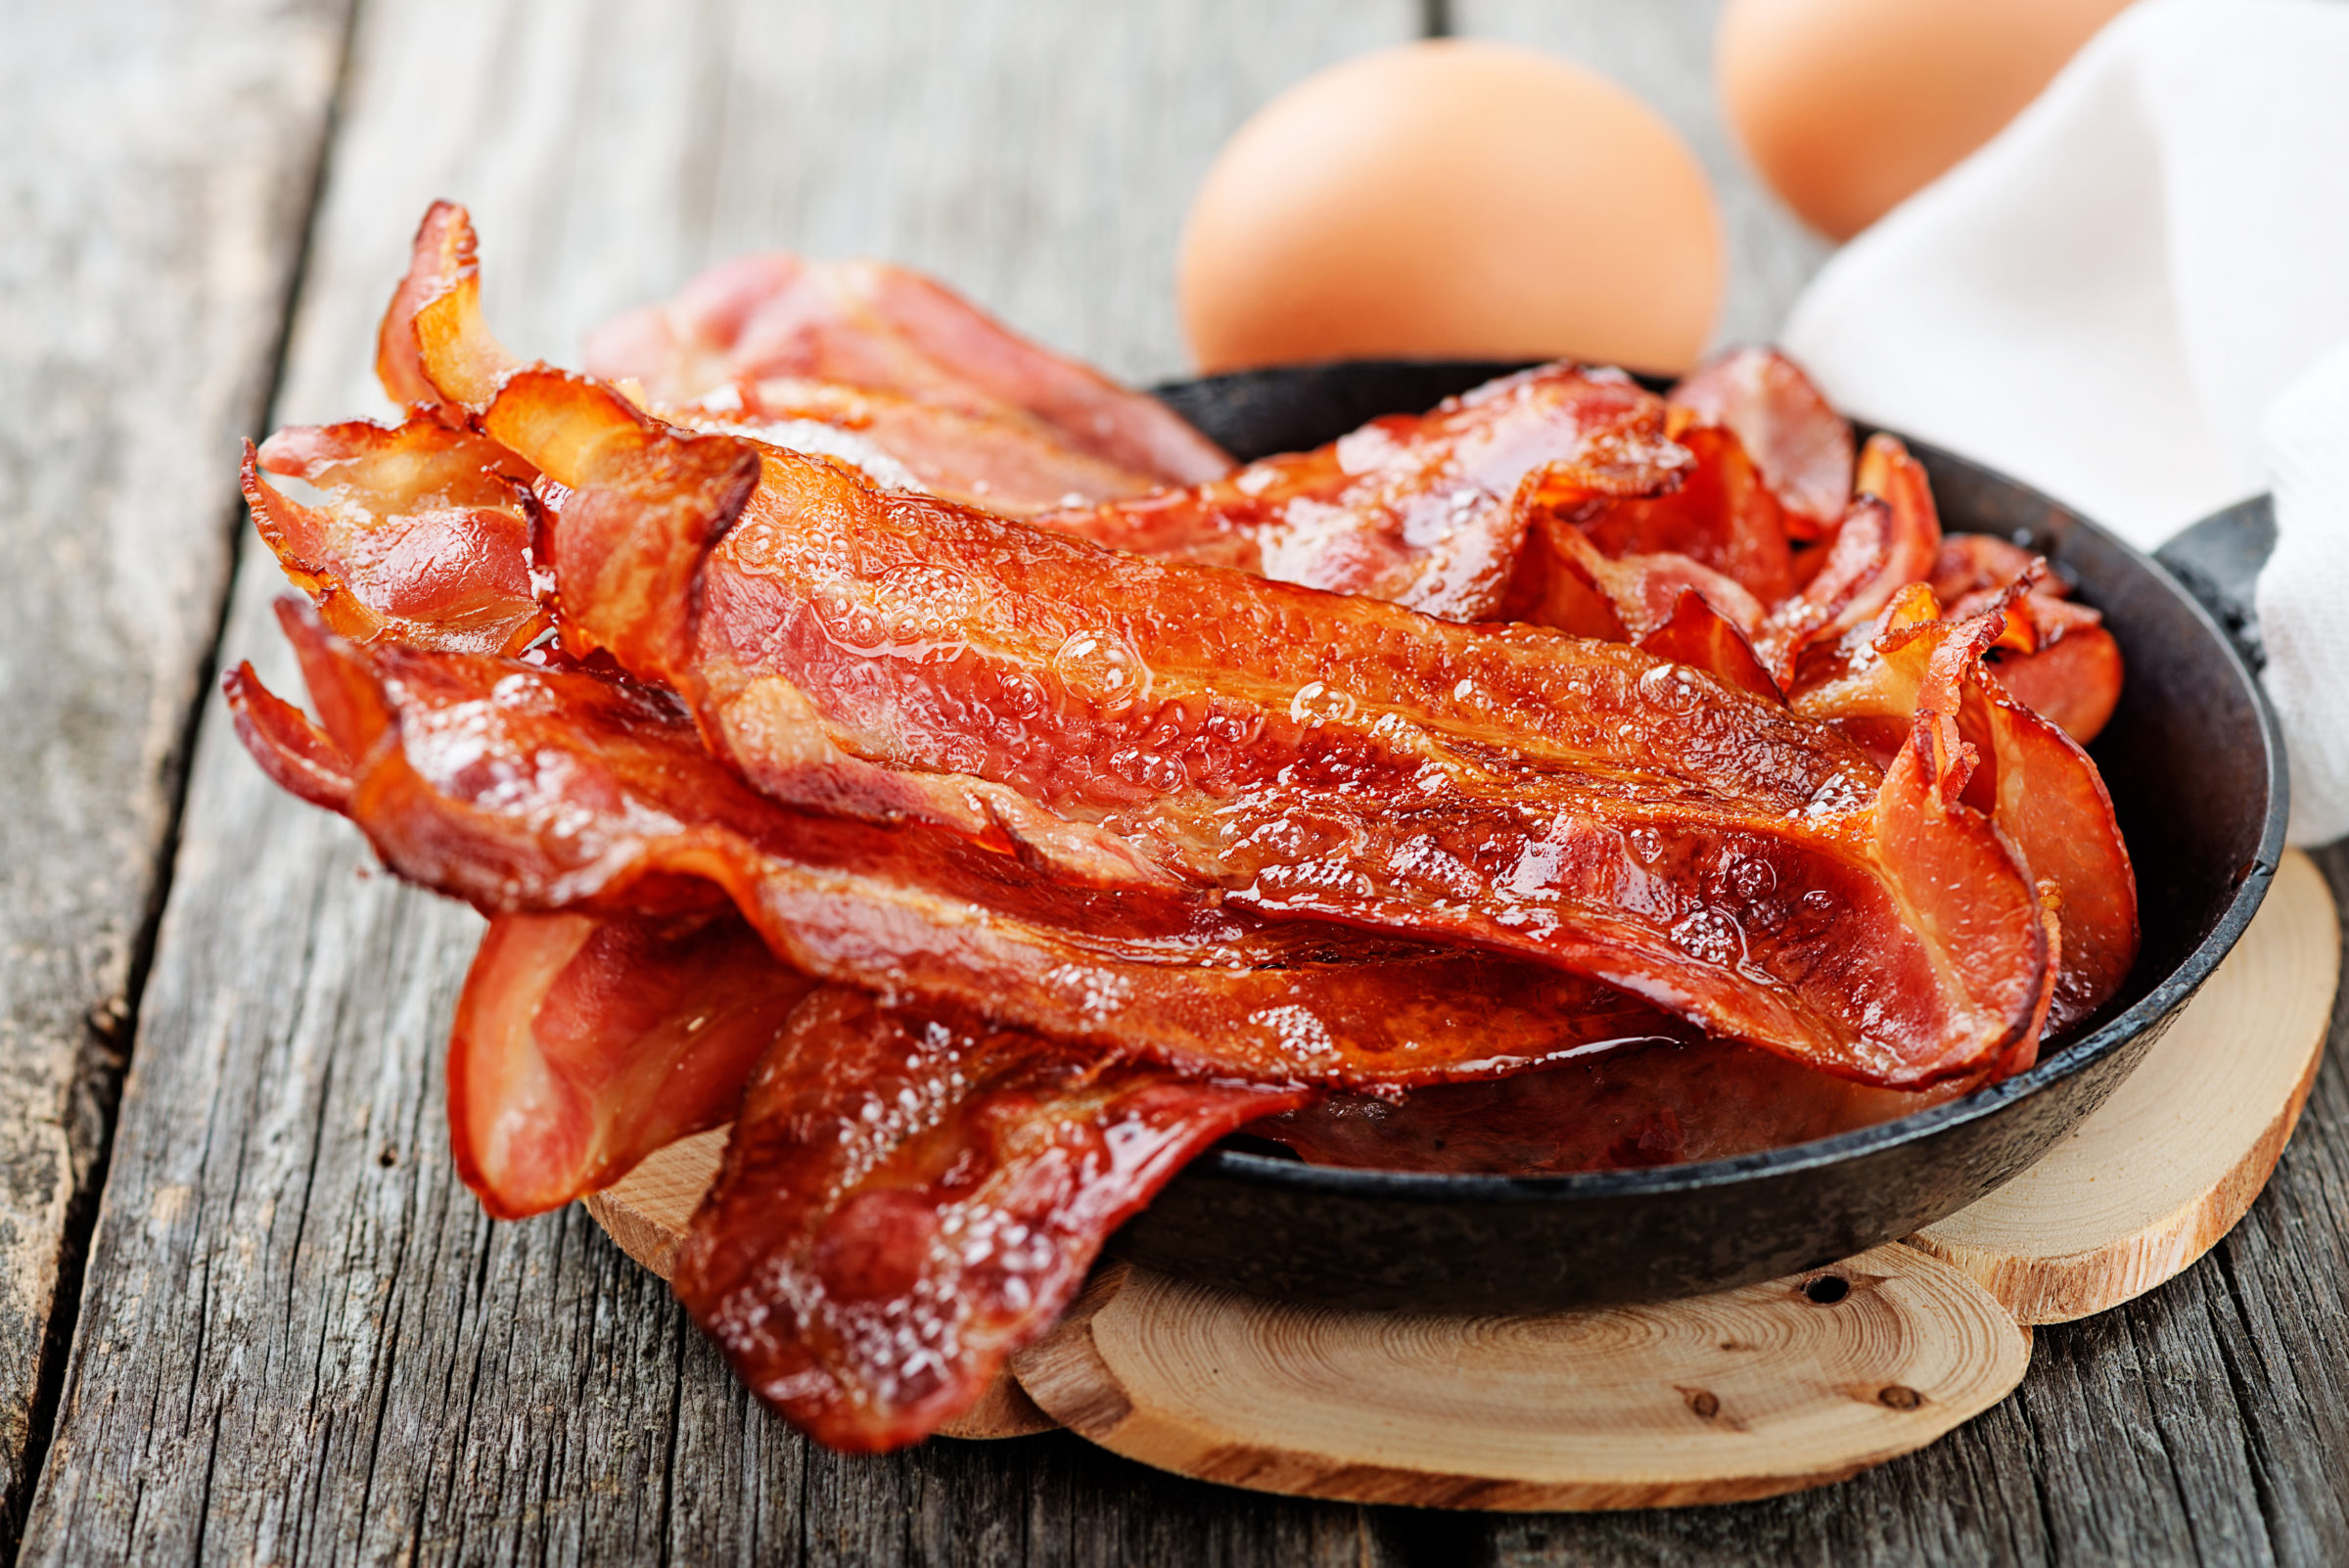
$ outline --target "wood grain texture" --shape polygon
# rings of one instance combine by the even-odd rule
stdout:
[[[471,913],[373,877],[354,835],[268,787],[208,707],[197,749],[180,855],[140,1022],[77,1331],[23,1560],[649,1559],[998,1560],[1035,1532],[1143,1545],[1173,1560],[1223,1550],[1359,1553],[1359,1518],[1168,1505],[1166,1491],[1129,1494],[1090,1458],[845,1460],[810,1449],[750,1404],[665,1293],[576,1211],[515,1225],[487,1222],[448,1166],[439,1064],[451,1002],[480,925]],[[366,378],[374,321],[428,196],[471,200],[484,232],[492,320],[525,350],[568,353],[602,312],[665,293],[703,261],[760,243],[895,255],[939,268],[1037,335],[1136,374],[1178,368],[1166,269],[1193,176],[1255,102],[1314,66],[1413,30],[1409,6],[958,3],[641,6],[438,1],[369,6],[359,23],[321,214],[309,248],[278,419],[340,417],[380,407]],[[289,664],[264,624],[276,575],[261,561],[242,576],[223,653],[285,682]],[[235,428],[222,425],[165,476],[205,502],[208,548],[220,550],[233,492]],[[207,326],[174,353],[205,353],[225,408],[234,368]],[[168,537],[126,533],[166,576],[194,560]],[[183,697],[203,661],[202,636],[164,660]],[[161,617],[152,593],[115,611]],[[230,245],[231,224],[182,242]],[[223,89],[253,82],[211,62]]]
[[[1185,372],[1172,285],[1176,234],[1192,189],[1225,136],[1263,100],[1318,66],[1409,36],[1418,20],[1410,0],[1253,7],[1233,0],[1115,5],[890,0],[770,6],[751,0],[689,0],[655,7],[609,0],[422,0],[368,11],[291,354],[282,419],[324,420],[384,407],[364,351],[419,216],[436,196],[469,203],[482,237],[487,319],[516,351],[576,364],[583,333],[617,311],[667,297],[702,267],[751,250],[791,247],[817,255],[876,254],[931,271],[1037,339],[1136,383]]]
[[[2262,909],[2234,951],[2142,1062],[2097,1112],[2039,1163],[1993,1195],[1911,1237],[1911,1243],[1970,1273],[2026,1323],[2066,1322],[2106,1310],[2175,1276],[2234,1227],[2264,1186],[2298,1120],[2320,1062],[2340,973],[2339,918],[2323,876],[2304,854],[2287,853]]]
[[[28,1500],[27,1443],[52,1314],[76,1267],[73,1216],[102,1155],[123,1040],[179,797],[182,746],[227,587],[236,487],[223,462],[259,423],[282,338],[285,301],[306,220],[340,55],[344,6],[337,0],[266,5],[163,2],[103,7],[13,4],[0,9],[0,1555]]]
[[[583,1200],[584,1209],[622,1251],[659,1278],[672,1278],[674,1262],[693,1213],[717,1175],[730,1129],[719,1128],[678,1140],[646,1158],[612,1186]]]
[[[1686,138],[1710,176],[1719,202],[1728,252],[1728,280],[1714,337],[1716,345],[1770,341],[1776,336],[1794,300],[1829,254],[1831,246],[1803,226],[1764,186],[1738,151],[1722,115],[1712,77],[1712,36],[1720,0],[1451,0],[1453,32],[1531,44],[1562,54],[1608,75],[1643,98]]]
[[[1344,1312],[1275,1304],[1117,1264],[1101,1271],[1060,1326],[1015,1360],[1021,1383],[1046,1411],[1088,1440],[1164,1469],[1257,1490],[1364,1501],[1516,1511],[1609,1509],[1742,1500],[1820,1485],[1926,1445],[2004,1399],[2024,1375],[2031,1335],[1962,1270],[1892,1244],[1810,1274],[1655,1306],[1506,1317]]]

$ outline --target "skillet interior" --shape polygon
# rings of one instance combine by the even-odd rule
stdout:
[[[2143,949],[2115,1001],[2025,1074],[1958,1101],[1829,1139],[1726,1160],[1648,1170],[1521,1177],[1339,1170],[1222,1147],[1193,1165],[1110,1242],[1112,1251],[1162,1269],[1278,1298],[1359,1306],[1526,1312],[1696,1294],[1823,1265],[1908,1233],[1973,1201],[2025,1168],[2110,1094],[2239,937],[2262,899],[2281,849],[2286,801],[2280,738],[2251,672],[2211,615],[2159,565],[2050,499],[1955,455],[1911,442],[1930,473],[1945,529],[2004,534],[2049,556],[2105,617],[2129,664],[2121,706],[2093,750],[2110,791],[2139,874]],[[1241,458],[1322,443],[1379,413],[1415,410],[1513,367],[1490,364],[1375,363],[1250,372],[1161,388],[1160,394]]]

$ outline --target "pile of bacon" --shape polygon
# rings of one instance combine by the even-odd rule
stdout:
[[[437,206],[383,324],[377,368],[405,421],[280,431],[246,464],[259,530],[311,602],[281,607],[317,720],[237,669],[226,682],[241,736],[273,779],[356,823],[391,869],[492,917],[458,1008],[447,1078],[456,1159],[489,1212],[528,1216],[599,1189],[679,1135],[732,1122],[726,1162],[677,1263],[674,1289],[759,1395],[826,1443],[866,1451],[911,1442],[958,1413],[1069,1301],[1106,1236],[1198,1151],[1263,1118],[1523,1073],[1617,1042],[1684,1041],[1733,1098],[1746,1061],[1880,1093],[1961,1089],[2014,1071],[2113,995],[2138,945],[2131,866],[2085,741],[2112,711],[2121,671],[2111,637],[2036,561],[1999,540],[1941,537],[1922,471],[1896,440],[1853,435],[1784,359],[1735,352],[1661,398],[1617,373],[1552,365],[1500,380],[1419,417],[1383,418],[1320,450],[1237,467],[1162,406],[1020,341],[938,287],[885,266],[741,262],[595,340],[596,378],[516,361],[483,329],[470,221]]]

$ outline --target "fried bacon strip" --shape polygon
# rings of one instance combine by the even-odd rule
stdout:
[[[672,1287],[753,1390],[816,1438],[847,1452],[877,1452],[919,1439],[970,1406],[1013,1351],[1054,1320],[1075,1293],[1105,1238],[1195,1155],[1241,1124],[1302,1103],[1299,1090],[1185,1079],[1019,1034],[932,1015],[905,1016],[857,993],[827,989],[806,1002],[752,1080],[722,1171],[678,1258]]]
[[[1315,451],[1265,459],[1228,476],[1140,500],[1045,514],[1043,525],[1135,553],[1233,568],[1275,579],[1381,599],[1451,620],[1491,620],[1506,593],[1529,520],[1542,512],[1575,508],[1594,498],[1651,494],[1677,484],[1689,456],[1666,438],[1664,403],[1620,373],[1554,364],[1496,381],[1420,415],[1381,418]]]
[[[1977,614],[2018,582],[2027,584],[2007,636],[1989,656],[1999,682],[2013,698],[2057,724],[2084,746],[2105,726],[2118,704],[2124,671],[2117,645],[2096,610],[2070,601],[2068,586],[2022,547],[1991,535],[1956,535],[1943,540],[1928,582],[1951,620]]]
[[[1724,431],[1733,438],[1741,458],[1748,456],[1783,510],[1787,529],[1797,537],[1817,537],[1842,520],[1854,488],[1854,441],[1852,430],[1797,365],[1773,349],[1740,346],[1701,366],[1672,391],[1671,403],[1700,425]]]
[[[1085,888],[944,834],[798,811],[754,794],[711,759],[666,698],[594,676],[496,659],[345,643],[292,604],[281,613],[322,718],[318,726],[265,692],[246,667],[227,680],[241,733],[273,775],[297,776],[329,756],[348,783],[319,797],[353,819],[393,871],[494,913],[564,912],[658,919],[738,909],[776,955],[803,973],[890,993],[929,997],[1068,1039],[1108,1043],[1187,1071],[1375,1088],[1505,1072],[1592,1042],[1686,1031],[1600,985],[1473,950],[1377,939],[1313,922],[1264,923],[1197,897]]]
[[[656,404],[655,411],[667,421],[692,429],[729,432],[796,450],[836,451],[881,481],[883,467],[858,447],[870,448],[902,474],[898,487],[918,488],[952,501],[1010,516],[1027,517],[1058,508],[1149,495],[1163,487],[1163,481],[1077,450],[1036,421],[939,405],[904,393],[814,381],[780,379],[724,388],[685,404]]]
[[[2134,871],[2104,786],[2093,761],[2059,726],[2013,699],[1981,660],[2017,620],[2029,578],[2011,584],[2002,599],[1961,620],[1944,619],[1930,588],[1919,582],[1905,587],[1875,624],[1847,637],[1842,669],[1793,694],[1795,711],[1836,722],[1865,741],[1915,750],[1929,725],[1943,790],[1989,813],[2019,852],[2032,875],[2051,885],[2059,895],[2060,965],[2046,1027],[2058,1035],[2089,1016],[2117,991],[2135,959],[2139,938]]]
[[[471,652],[520,652],[551,624],[531,570],[532,508],[529,470],[491,440],[418,416],[393,429],[362,422],[280,431],[256,452],[247,449],[242,484],[259,532],[292,581],[311,595],[329,626],[359,641],[382,637]],[[259,477],[262,470],[303,481],[319,492],[322,505],[303,505]]]
[[[816,983],[773,958],[756,932],[729,909],[669,916],[602,918],[574,913],[498,915],[491,920],[460,998],[447,1057],[452,1151],[461,1176],[496,1218],[519,1218],[550,1210],[617,1180],[646,1157],[675,1140],[731,1120],[750,1072]]]
[[[1921,579],[1930,570],[1942,538],[1926,474],[1898,438],[1878,434],[1862,448],[1857,493],[1828,540],[1817,547],[1818,563],[1799,592],[1772,607],[1756,645],[1783,687],[1792,679],[1806,649],[1833,640],[1879,614],[1903,585]]]
[[[851,365],[839,371],[853,387],[792,379],[729,382],[682,401],[707,374],[654,376],[648,385],[654,413],[688,428],[749,436],[788,449],[810,449],[762,421],[816,419],[851,432],[900,462],[929,492],[1009,516],[1037,514],[1044,525],[1138,553],[1237,568],[1287,581],[1378,597],[1458,621],[1490,620],[1503,601],[1529,519],[1609,497],[1653,495],[1678,484],[1690,456],[1665,437],[1665,404],[1618,372],[1552,365],[1492,383],[1423,415],[1383,418],[1316,451],[1267,460],[1226,476],[1227,463],[1201,474],[1190,487],[1141,496],[1147,486],[1060,447],[1015,417],[870,383]],[[384,354],[408,392],[408,366],[434,398],[481,413],[503,378],[520,367],[480,325],[475,237],[463,209],[441,205],[426,219],[406,278],[385,318],[384,342],[404,339],[414,352]],[[627,374],[647,361],[643,352],[589,356],[598,372]],[[639,337],[649,316],[611,329],[615,343]]]
[[[1827,537],[1797,555],[1789,549],[1798,515],[1762,474],[1736,430],[1727,424],[1686,424],[1700,413],[1727,420],[1731,409],[1757,438],[1801,448],[1781,460],[1803,464],[1807,506],[1852,490],[1851,434],[1788,362],[1764,350],[1741,350],[1675,390],[1673,430],[1693,460],[1681,485],[1665,493],[1610,499],[1573,509],[1545,508],[1529,532],[1498,614],[1607,640],[1639,640],[1684,590],[1698,593],[1717,616],[1737,627],[1775,687],[1790,681],[1806,648],[1838,636],[1879,613],[1901,584],[1921,578],[1933,566],[1942,537],[1924,472],[1895,438],[1872,437],[1859,462],[1860,494],[1841,502],[1832,523],[1803,522],[1799,532]],[[1789,409],[1737,401],[1732,384],[1761,388]]]
[[[1796,585],[1784,509],[1734,434],[1720,428],[1700,426],[1677,432],[1675,439],[1692,458],[1678,488],[1664,494],[1617,499],[1579,519],[1582,532],[1606,556],[1620,558],[1667,554],[1686,558],[1731,580],[1764,606],[1787,597]]]
[[[1209,479],[1231,468],[1230,459],[1162,403],[1026,341],[930,278],[872,261],[810,262],[785,253],[728,261],[699,276],[671,303],[618,318],[589,339],[585,362],[597,376],[639,381],[657,402],[688,403],[722,388],[789,379],[820,381],[905,396],[999,426],[1012,426],[1145,480],[1185,484]],[[461,208],[438,203],[420,232],[410,288],[392,311],[411,312],[455,266],[440,235],[464,227],[470,261],[470,227]]]
[[[1529,595],[1509,618],[1598,640],[1636,643],[1673,618],[1683,595],[1694,594],[1747,637],[1759,629],[1766,614],[1763,605],[1737,581],[1684,554],[1671,551],[1608,555],[1582,529],[1558,516],[1542,518],[1520,567],[1513,595]]]

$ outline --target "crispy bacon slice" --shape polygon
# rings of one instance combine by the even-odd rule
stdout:
[[[223,678],[223,691],[238,737],[267,776],[286,791],[313,805],[347,816],[356,780],[354,764],[342,749],[301,712],[261,685],[250,663],[240,665]]]
[[[1943,538],[1926,580],[1947,613],[1954,618],[1972,614],[1992,597],[2002,595],[2013,582],[2032,574],[2040,559],[2020,545],[1993,535],[1959,533]],[[2033,591],[2060,601],[2068,591],[2059,580],[2035,580]]]
[[[460,1175],[496,1218],[519,1218],[552,1209],[614,1181],[658,1148],[731,1119],[749,1074],[815,982],[775,960],[752,928],[729,909],[665,917],[598,918],[580,914],[506,914],[491,919],[458,1005],[447,1061],[452,1150]]]
[[[2081,745],[2091,742],[2105,728],[2118,705],[2125,669],[2116,642],[2106,628],[2098,624],[2073,627],[2058,640],[2043,642],[2031,652],[1995,651],[1990,660],[1999,683],[2010,696],[2058,726]]]
[[[2011,635],[1989,655],[2000,683],[2014,698],[2056,724],[2084,746],[2101,732],[2118,704],[2124,671],[2118,646],[2095,610],[2069,601],[2067,585],[2027,550],[1993,535],[1961,534],[1944,539],[1928,580],[1948,619],[1960,619],[1979,612],[2019,581],[2027,584]]]
[[[1300,1103],[1298,1090],[1194,1080],[944,1016],[899,1014],[852,992],[822,991],[804,1005],[752,1080],[721,1173],[679,1254],[672,1287],[752,1390],[821,1441],[848,1452],[878,1452],[917,1440],[968,1407],[1012,1353],[1059,1317],[1108,1235],[1198,1152],[1241,1124]]]
[[[1469,949],[1375,939],[1311,922],[1264,923],[1196,896],[1089,888],[917,825],[884,826],[796,810],[752,793],[716,763],[665,698],[586,674],[493,659],[344,643],[290,602],[280,617],[301,660],[322,723],[261,693],[248,668],[229,680],[242,733],[273,774],[326,753],[350,780],[341,805],[394,872],[496,913],[577,913],[658,919],[738,908],[779,958],[806,974],[965,1009],[1060,1038],[1115,1045],[1185,1071],[1379,1088],[1507,1072],[1599,1040],[1685,1034],[1684,1028],[1598,984]]]
[[[1748,453],[1785,511],[1788,525],[1797,537],[1810,537],[1832,529],[1844,516],[1854,484],[1854,436],[1850,426],[1795,363],[1776,351],[1762,346],[1731,349],[1702,366],[1672,391],[1670,402],[1699,422],[1731,433],[1743,455]]]
[[[1670,552],[1621,555],[1610,559],[1578,525],[1549,515],[1536,525],[1512,590],[1514,618],[1595,640],[1639,642],[1674,618],[1683,597],[1692,594],[1711,607],[1716,616],[1750,636],[1760,628],[1766,615],[1763,605],[1738,582],[1685,555]]]
[[[1038,522],[1123,550],[1242,570],[1274,579],[1378,598],[1455,621],[1490,620],[1506,593],[1529,520],[1540,512],[1575,508],[1597,497],[1652,494],[1677,483],[1690,459],[1665,437],[1663,402],[1618,372],[1552,364],[1497,380],[1419,415],[1383,418],[1313,452],[1268,458],[1223,478],[1140,500],[1046,514]]]
[[[1791,681],[1807,649],[1831,642],[1879,614],[1904,585],[1920,580],[1931,571],[1942,537],[1926,473],[1897,438],[1879,433],[1865,445],[1859,467],[1859,491],[1829,539],[1813,548],[1814,562],[1798,564],[1798,574],[1807,576],[1801,591],[1773,606],[1757,640],[1758,651],[1783,686]]]
[[[1699,425],[1677,433],[1676,439],[1693,458],[1679,488],[1664,494],[1614,500],[1580,521],[1583,531],[1603,554],[1617,558],[1668,554],[1688,558],[1729,578],[1765,606],[1787,597],[1795,587],[1785,510],[1732,431]]]
[[[1042,514],[1044,524],[1138,552],[1235,567],[1285,580],[1383,598],[1453,620],[1484,620],[1502,602],[1529,517],[1604,497],[1653,494],[1676,484],[1690,457],[1664,436],[1664,404],[1621,374],[1554,364],[1495,382],[1421,415],[1380,420],[1318,451],[1264,461],[1239,474],[1157,496]],[[949,392],[911,377],[874,382],[850,364],[836,379],[912,393],[910,400],[838,387],[814,394],[778,381],[778,394],[838,424],[861,401],[868,434],[938,492],[998,511],[1027,511],[998,503],[981,464],[1002,469],[1004,490],[1026,497],[1062,476],[1114,497],[1115,476],[1051,468],[1036,474],[1010,436],[1019,421],[978,404],[969,409],[994,428],[963,430],[936,413],[956,406]],[[480,323],[475,237],[462,209],[437,208],[420,232],[411,269],[386,317],[386,343],[405,334],[417,347],[416,365],[444,401],[481,414],[504,380],[522,368]],[[741,380],[721,386],[716,408],[679,407],[680,421],[701,429],[740,428],[721,416],[768,395]],[[683,402],[700,375],[652,376],[647,388],[656,402]],[[629,375],[641,361],[624,351],[590,361]],[[653,317],[612,328],[613,342],[634,340]],[[895,445],[877,415],[885,407],[900,416]],[[826,373],[793,361],[800,376]],[[1757,560],[1758,539],[1739,547]]]
[[[533,515],[527,468],[491,440],[416,416],[394,429],[362,422],[280,431],[256,452],[247,448],[242,484],[258,530],[290,579],[310,594],[329,625],[356,640],[390,637],[412,644],[474,652],[520,652],[551,624],[531,571]],[[303,505],[261,478],[261,470],[301,480],[318,491],[322,505]]]
[[[1926,475],[1901,442],[1888,436],[1871,437],[1860,463],[1861,489],[1827,538],[1795,558],[1787,553],[1785,524],[1791,514],[1760,484],[1732,433],[1699,426],[1680,436],[1698,456],[1694,475],[1681,490],[1658,498],[1614,501],[1579,517],[1547,515],[1534,525],[1501,614],[1599,639],[1639,641],[1688,590],[1700,595],[1717,618],[1735,625],[1773,691],[1792,681],[1807,650],[1835,639],[1878,614],[1902,585],[1926,576],[1942,539]]]
[[[1918,582],[1903,589],[1873,629],[1847,637],[1843,664],[1832,675],[1797,689],[1790,699],[1797,712],[1831,720],[1867,742],[1916,747],[1929,724],[1940,788],[1985,810],[2015,846],[2034,877],[2051,883],[2059,895],[2060,962],[2046,1028],[2058,1035],[2092,1014],[2118,990],[2136,956],[2139,938],[2134,872],[2100,775],[2081,748],[2062,729],[2013,699],[1985,669],[1981,657],[2004,635],[2025,583],[2012,585],[2004,600],[1960,621],[1944,620],[1930,588]]]
[[[795,450],[827,450],[813,438],[817,430],[845,434],[894,462],[908,483],[899,485],[1007,516],[1027,517],[1058,508],[1142,496],[1163,488],[1163,481],[1078,450],[1037,420],[948,407],[908,394],[815,381],[778,379],[725,388],[685,405],[655,405],[660,417],[687,428],[727,431]],[[853,451],[842,453],[878,480],[877,465]]]
[[[1884,561],[1875,576],[1844,602],[1819,634],[1832,637],[1879,613],[1901,587],[1925,578],[1932,572],[1943,538],[1926,470],[1897,438],[1881,433],[1870,437],[1862,449],[1855,482],[1860,494],[1880,498],[1888,509]]]
[[[1771,702],[1783,701],[1777,683],[1756,655],[1744,630],[1716,611],[1706,595],[1692,587],[1682,589],[1669,618],[1637,639],[1636,646],[1644,652],[1705,672],[1726,687]]]
[[[402,407],[432,409],[443,399],[439,389],[424,370],[414,320],[424,305],[449,289],[460,278],[472,278],[478,267],[476,237],[464,208],[438,200],[429,208],[412,242],[410,263],[379,322],[376,366],[378,380],[388,396]]]
[[[784,378],[824,381],[912,396],[971,415],[1043,425],[1079,453],[1167,483],[1191,484],[1226,472],[1231,460],[1157,399],[1118,387],[1095,372],[1026,341],[936,282],[898,267],[872,261],[811,262],[781,253],[739,258],[704,272],[670,303],[619,318],[589,338],[585,362],[599,376],[636,379],[657,401],[686,403],[726,386]],[[418,272],[444,274],[440,255],[418,249]]]

